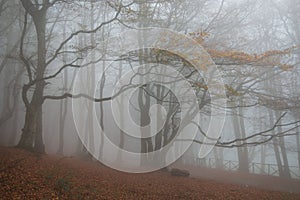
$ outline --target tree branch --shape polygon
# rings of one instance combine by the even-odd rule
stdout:
[[[114,17],[111,19],[107,21],[103,22],[98,26],[95,28],[91,30],[80,30],[73,33],[66,39],[62,42],[56,50],[53,56],[46,62],[46,66],[47,66],[56,59],[56,58],[59,54],[60,51],[64,46],[66,44],[74,37],[80,34],[84,34],[93,33],[97,32],[99,29],[108,24],[111,23],[116,20],[121,12],[121,10],[123,6],[121,5],[120,5]]]
[[[289,129],[276,134],[264,134],[273,130],[277,127],[281,126],[288,126],[290,125],[299,123],[300,121],[296,121],[291,123],[283,124],[279,124],[280,120],[288,113],[284,113],[279,117],[275,123],[270,129],[263,131],[260,132],[244,138],[239,138],[226,142],[222,142],[221,143],[220,138],[210,138],[206,136],[208,135],[202,132],[204,131],[200,130],[203,135],[211,140],[217,140],[217,142],[215,143],[207,142],[209,143],[204,143],[203,141],[192,139],[180,139],[176,141],[183,141],[192,142],[190,141],[200,144],[211,145],[219,147],[227,148],[231,148],[249,146],[255,146],[266,143],[277,137],[281,137],[295,135],[299,134],[298,132],[292,133],[287,133],[299,127],[300,127],[300,125],[298,125]],[[248,140],[259,136],[268,137],[268,138],[261,141],[249,142],[246,141]],[[237,142],[242,142],[244,143],[237,144],[233,144]]]

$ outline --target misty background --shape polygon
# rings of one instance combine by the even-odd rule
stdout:
[[[198,152],[205,135],[200,133],[189,149],[176,163],[185,166],[201,166],[261,174],[275,175],[287,178],[300,178],[300,95],[299,91],[300,39],[300,2],[292,0],[192,0],[186,1],[172,0],[100,1],[20,0],[0,0],[0,7],[0,60],[0,144],[4,146],[16,146],[42,153],[87,156],[88,153],[77,134],[72,114],[72,98],[76,98],[72,92],[75,75],[82,66],[83,59],[96,49],[103,54],[93,65],[101,64],[102,69],[92,68],[88,76],[84,79],[92,89],[97,87],[97,99],[105,98],[109,94],[111,85],[116,83],[121,74],[131,69],[130,65],[151,62],[170,64],[177,70],[184,70],[187,75],[192,67],[176,55],[144,49],[131,52],[119,59],[117,65],[108,70],[101,82],[94,85],[98,77],[92,76],[96,69],[103,72],[110,61],[110,52],[108,39],[124,31],[144,27],[156,27],[167,28],[189,36],[204,47],[220,70],[225,84],[227,100],[227,115],[222,134],[211,153],[205,158],[198,159]],[[121,148],[129,151],[147,153],[164,147],[178,131],[178,120],[176,114],[169,116],[163,130],[155,137],[138,140],[127,137],[111,120],[110,101],[98,101],[97,106],[100,126],[107,130],[112,141]],[[167,111],[180,114],[180,108],[168,101],[176,101],[175,97],[164,87],[153,84],[137,89],[132,101],[131,113],[136,123],[142,126],[149,124],[149,107],[155,102],[165,107]],[[202,77],[192,76],[188,79],[194,87],[198,97],[202,100],[199,105],[203,118],[201,125],[203,132],[208,128],[210,100]],[[90,134],[93,121],[87,115],[82,117],[86,124],[87,140],[94,141]],[[105,154],[105,144],[100,144],[99,154]],[[92,110],[92,100],[86,102],[87,111]],[[113,157],[118,159],[118,153]]]

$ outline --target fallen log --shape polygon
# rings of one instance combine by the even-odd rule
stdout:
[[[174,176],[187,177],[190,175],[189,171],[176,168],[172,168],[170,171],[171,176]]]

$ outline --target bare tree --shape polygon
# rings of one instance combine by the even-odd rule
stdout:
[[[42,137],[42,106],[46,98],[47,99],[52,97],[50,96],[44,96],[44,92],[47,80],[49,80],[57,76],[64,68],[72,66],[75,67],[74,63],[78,58],[67,64],[62,66],[55,75],[47,76],[45,73],[47,68],[59,55],[64,46],[70,42],[74,37],[80,34],[97,32],[102,27],[116,20],[122,9],[122,5],[119,5],[115,14],[112,18],[107,21],[101,23],[101,24],[90,30],[79,30],[73,33],[63,41],[61,43],[50,58],[47,57],[46,46],[46,35],[47,11],[55,4],[64,2],[57,0],[51,1],[49,0],[41,2],[33,2],[29,0],[21,0],[22,4],[26,12],[24,20],[24,25],[20,48],[20,56],[26,67],[26,71],[28,76],[28,82],[23,86],[22,93],[22,98],[26,107],[26,112],[24,128],[22,130],[22,135],[18,145],[20,147],[32,150],[33,149],[37,152],[43,153],[45,150]],[[35,66],[32,66],[31,62],[24,56],[24,40],[27,27],[28,15],[32,18],[35,27],[37,39],[37,62]],[[34,88],[31,99],[28,98],[28,93],[31,88]]]

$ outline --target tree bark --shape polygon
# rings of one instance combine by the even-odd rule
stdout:
[[[22,129],[22,133],[21,138],[18,144],[18,148],[19,147],[35,151],[39,153],[45,153],[45,150],[43,142],[42,129],[42,112],[43,96],[45,85],[45,81],[36,81],[31,101],[27,104],[26,102],[28,102],[27,95],[29,88],[25,86],[23,88],[23,98],[26,108],[26,112],[24,128]],[[25,9],[31,16],[33,20],[35,26],[37,37],[37,49],[38,59],[36,69],[36,79],[41,80],[43,79],[46,66],[46,40],[45,36],[46,24],[46,15],[48,7],[47,8],[45,4],[42,9],[38,9],[30,2],[32,1],[22,0],[22,4]]]
[[[278,142],[279,140],[279,148],[280,146],[283,162],[283,169],[284,177],[287,178],[291,178],[291,174],[290,173],[288,160],[287,155],[285,144],[284,137],[279,137]],[[275,115],[277,119],[280,117],[280,113],[277,111],[275,111]],[[280,125],[278,128],[278,132],[282,132],[282,128]]]
[[[239,165],[239,170],[243,172],[249,172],[248,153],[248,152],[247,148],[242,147],[238,147],[237,150]],[[246,130],[242,130],[242,124],[239,118],[238,114],[242,114],[236,109],[234,109],[235,111],[234,115],[232,117],[232,122],[235,138],[240,138],[244,137],[241,135],[245,135],[245,134],[241,132]],[[233,102],[231,102],[231,107],[236,107],[237,105]],[[242,143],[239,141],[238,140],[237,145],[239,145]]]
[[[284,177],[284,173],[281,159],[280,154],[279,148],[278,145],[279,141],[278,143],[278,138],[274,137],[273,140],[273,144],[275,155],[275,156],[277,163],[279,174],[280,177]],[[269,109],[270,123],[271,124],[275,123],[274,122],[273,112],[270,110]],[[275,134],[274,130],[272,130],[272,133]]]
[[[300,129],[298,128],[296,129],[297,135],[294,137],[296,137],[297,149],[298,162],[299,174],[300,172]]]

